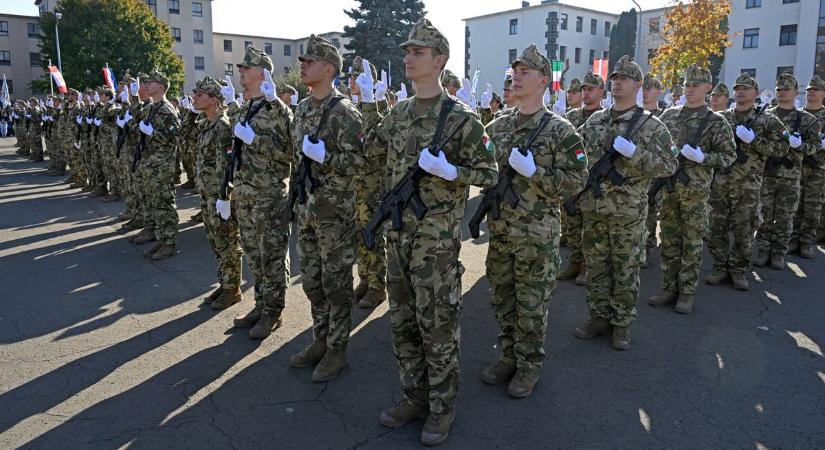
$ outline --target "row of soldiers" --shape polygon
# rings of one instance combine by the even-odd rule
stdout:
[[[652,112],[636,104],[638,90],[653,83],[629,57],[621,57],[610,76],[612,104],[603,110],[604,80],[590,73],[582,80],[582,104],[561,117],[548,109],[544,94],[553,75],[549,60],[532,44],[512,64],[513,73],[501,97],[483,94],[479,111],[459,100],[468,94],[441,76],[451,51],[446,37],[426,19],[416,23],[403,45],[406,78],[412,82],[415,95],[391,105],[386,84],[367,60],[356,59],[350,78],[348,98],[332,84],[342,70],[342,57],[334,45],[313,35],[300,59],[300,78],[311,94],[297,104],[271,81],[272,61],[264,52],[249,46],[239,67],[243,101],[237,103],[233,84],[208,78],[198,81],[187,113],[194,116],[194,177],[209,242],[216,256],[220,286],[205,299],[215,310],[240,302],[241,257],[245,254],[254,278],[254,308],[234,321],[254,338],[265,338],[281,325],[288,278],[287,251],[291,220],[296,221],[302,287],[310,303],[314,342],[288,359],[291,367],[312,369],[313,382],[331,381],[347,366],[353,300],[372,308],[389,297],[393,347],[404,397],[378,417],[382,425],[394,428],[425,417],[421,443],[433,446],[446,440],[454,419],[458,386],[462,264],[459,259],[462,225],[470,185],[483,188],[484,204],[496,206],[486,215],[490,239],[486,274],[493,287],[492,305],[499,328],[500,359],[481,373],[483,383],[507,385],[507,394],[517,399],[531,395],[541,376],[549,301],[558,277],[570,277],[570,267],[559,273],[561,235],[572,252],[570,264],[584,274],[590,316],[574,333],[582,339],[610,333],[613,348],[628,349],[639,293],[639,271],[644,259],[650,191],[657,179],[671,181],[661,193],[662,289],[654,304],[676,303],[681,312],[692,310],[707,221],[711,219],[710,245],[715,267],[707,282],[717,285],[730,275],[738,288],[749,261],[753,234],[771,244],[783,240],[786,198],[768,204],[768,197],[789,194],[805,156],[822,157],[819,125],[797,112],[784,113],[797,88],[786,75],[777,82],[779,106],[771,111],[754,108],[759,86],[745,74],[735,84],[736,107],[715,113],[704,102],[712,87],[709,71],[693,65],[686,70],[684,105]],[[123,83],[126,93],[96,92],[104,108],[118,111],[102,118],[74,92],[63,108],[67,130],[81,130],[67,152],[95,156],[93,131],[84,137],[83,126],[114,122],[102,153],[114,152],[120,168],[130,227],[144,227],[131,237],[136,243],[158,241],[146,254],[155,258],[174,244],[176,224],[173,183],[177,152],[187,119],[164,98],[169,81],[157,71]],[[792,158],[790,169],[781,164],[773,183],[763,181],[767,158]],[[374,242],[359,238],[357,230],[379,229]],[[825,86],[815,79],[807,92],[825,92]],[[801,220],[818,220],[819,212],[806,209]],[[800,243],[809,238],[810,225],[800,225]],[[360,284],[353,289],[352,267],[357,261]],[[87,162],[69,159],[73,174]]]

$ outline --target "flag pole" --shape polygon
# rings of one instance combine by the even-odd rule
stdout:
[[[50,86],[50,91],[52,96],[54,95],[53,82],[53,77],[51,74],[51,72],[49,72]],[[48,66],[52,66],[52,62],[50,58],[48,61]]]

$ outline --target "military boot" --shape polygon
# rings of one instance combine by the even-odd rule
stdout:
[[[184,183],[179,186],[179,188],[184,189],[191,189],[195,187],[195,185],[194,180],[190,179],[186,182]]]
[[[732,273],[731,276],[734,288],[738,290],[745,291],[749,289],[749,285],[744,273]]]
[[[386,300],[387,296],[385,289],[369,289],[366,295],[361,298],[359,302],[359,307],[366,309],[372,309],[376,307]]]
[[[496,385],[503,383],[511,379],[516,372],[516,366],[512,363],[506,362],[500,360],[495,365],[485,368],[481,375],[481,379],[485,384]]]
[[[584,265],[582,262],[570,262],[565,269],[562,270],[557,276],[557,280],[570,280],[575,278],[583,271]]]
[[[138,245],[156,241],[155,235],[153,231],[145,227],[135,238],[132,242]]]
[[[223,286],[219,286],[218,288],[211,292],[208,296],[204,298],[203,303],[204,305],[208,305],[210,304],[218,298],[221,294],[223,290]]]
[[[752,259],[752,264],[758,267],[763,267],[768,261],[770,257],[769,252],[765,250],[756,250]]]
[[[176,244],[162,244],[156,251],[152,253],[151,258],[153,260],[161,260],[169,258],[176,254]]]
[[[581,339],[591,339],[596,336],[601,334],[605,334],[610,331],[611,326],[608,320],[604,318],[590,318],[583,325],[576,329],[575,336]]]
[[[108,195],[108,190],[104,187],[97,187],[90,195],[90,196],[95,197],[100,197]]]
[[[523,398],[531,395],[534,388],[540,378],[539,372],[535,371],[525,371],[521,370],[516,373],[508,386],[507,393],[511,398]]]
[[[575,284],[581,286],[585,286],[586,284],[586,279],[587,271],[586,266],[583,265],[583,267],[581,271],[578,275],[575,280]]]
[[[667,305],[675,301],[678,294],[675,292],[666,290],[662,290],[648,299],[648,303],[653,306],[662,306]]]
[[[120,229],[123,232],[127,232],[143,228],[143,221],[138,218],[133,218],[122,225]],[[130,239],[130,242],[134,240],[134,239]]]
[[[84,183],[80,181],[71,181],[69,187],[73,189],[86,187],[85,186],[85,183]]]
[[[210,305],[213,310],[222,310],[227,308],[235,304],[240,302],[242,298],[240,287],[233,289],[223,289],[222,292]]]
[[[144,251],[143,254],[144,257],[150,257],[163,245],[162,242],[155,242],[152,246]]]
[[[629,349],[631,340],[629,331],[628,327],[613,326],[613,330],[611,342],[614,349],[621,350],[625,350]]]
[[[115,193],[111,193],[104,197],[102,201],[105,202],[114,202],[119,200],[120,198],[121,197],[117,194]]]
[[[800,243],[798,239],[791,239],[788,244],[788,252],[789,254],[797,252],[800,248]]]
[[[729,274],[727,270],[725,270],[714,268],[710,274],[705,278],[705,282],[710,285],[718,285],[725,281],[728,278]]]
[[[201,223],[203,222],[202,211],[200,211],[194,215],[190,218],[190,220],[197,223]]]
[[[379,423],[385,427],[394,428],[402,426],[416,419],[423,418],[427,416],[429,412],[429,408],[428,404],[414,402],[404,397],[392,407],[382,412],[379,418]]]
[[[773,254],[771,258],[771,267],[776,270],[784,270],[785,268],[785,260],[783,255],[779,254]]]
[[[447,438],[453,422],[455,414],[454,411],[446,414],[438,414],[430,413],[422,431],[420,441],[424,446],[434,446],[443,443]]]
[[[263,304],[258,304],[256,303],[255,307],[250,311],[244,315],[235,317],[233,323],[234,327],[241,328],[249,328],[253,326],[261,317],[261,312],[263,308]]]
[[[312,382],[319,383],[329,381],[335,378],[348,366],[348,362],[346,348],[327,351],[315,368],[312,374]]]
[[[302,351],[291,356],[289,360],[289,365],[296,368],[303,368],[313,366],[319,363],[324,356],[327,350],[325,342],[315,340]]]
[[[282,325],[281,315],[262,311],[260,319],[255,324],[249,331],[249,337],[252,339],[264,339],[272,334],[273,331]]]
[[[675,307],[675,311],[682,314],[692,314],[694,306],[695,298],[693,294],[680,294],[677,302]]]
[[[800,245],[800,256],[807,259],[812,259],[814,254],[813,244],[805,243]]]
[[[362,280],[355,289],[353,293],[354,295],[354,300],[357,302],[361,300],[367,293],[369,289],[368,283],[366,281]]]

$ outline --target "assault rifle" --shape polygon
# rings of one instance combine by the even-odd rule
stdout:
[[[653,183],[648,192],[648,203],[651,205],[655,204],[656,197],[662,188],[666,188],[668,193],[673,193],[676,187],[676,183],[679,182],[686,186],[690,183],[691,178],[687,173],[684,166],[686,159],[683,155],[679,154],[678,159],[679,164],[677,169],[672,176],[657,178]],[[713,115],[712,111],[707,111],[699,125],[693,138],[686,143],[692,147],[697,147],[708,120]]]
[[[230,159],[225,166],[224,171],[224,178],[220,190],[220,198],[225,200],[228,199],[228,190],[234,181],[234,173],[241,170],[243,159],[243,148],[244,142],[236,136],[233,140],[232,153]],[[241,125],[247,125],[250,120],[268,103],[264,98],[256,105],[254,105],[254,100],[251,100],[250,106],[244,119]]]
[[[139,160],[142,159],[142,154],[145,149],[146,145],[146,134],[141,132],[138,144],[135,149],[132,156],[132,161],[130,170],[135,173]],[[162,105],[162,103],[158,103],[158,105],[150,108],[150,112],[145,122],[150,125],[151,125],[153,121],[156,114]]]

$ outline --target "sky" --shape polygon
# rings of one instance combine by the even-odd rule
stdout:
[[[316,32],[343,31],[344,25],[352,25],[349,17],[345,15],[344,10],[353,8],[359,3],[355,0],[214,0],[212,4],[213,18],[213,32],[219,32],[290,38],[300,38]],[[461,49],[462,54],[453,54],[447,67],[457,73],[463,73],[463,56],[464,24],[462,19],[521,7],[521,0],[424,0],[428,18],[446,35],[453,49]],[[633,0],[568,0],[561,3],[617,13],[634,7]],[[37,9],[33,0],[0,0],[0,13],[36,15]],[[658,8],[670,4],[671,0],[637,0],[643,10]],[[540,0],[530,0],[531,5],[540,4]]]

